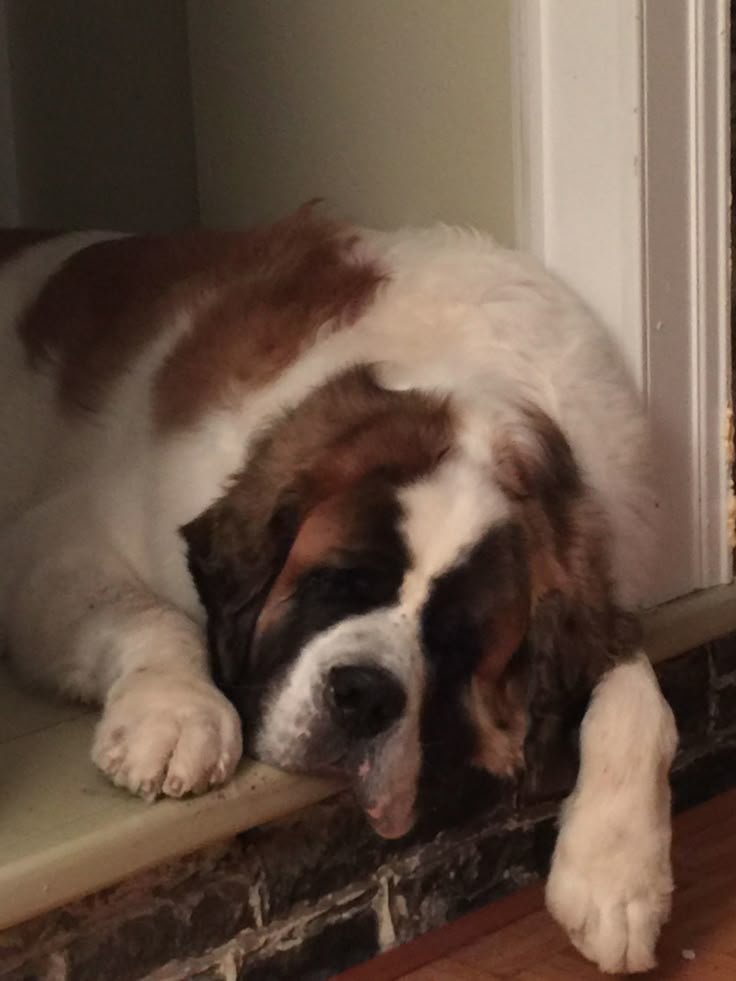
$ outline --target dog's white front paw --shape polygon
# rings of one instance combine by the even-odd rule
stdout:
[[[672,885],[669,818],[653,822],[639,821],[634,817],[617,819],[607,815],[603,803],[593,821],[583,808],[572,814],[562,826],[546,890],[548,910],[566,930],[577,949],[606,973],[635,973],[649,970],[656,965],[655,949],[661,927],[670,916]],[[597,841],[590,833],[591,826],[601,827],[602,833]]]
[[[147,799],[153,799],[161,794],[172,797],[180,797],[189,793],[201,793],[228,780],[234,771],[242,752],[240,719],[231,703],[206,679],[146,669],[136,672],[118,682],[111,690],[93,742],[92,758],[96,765],[116,783]]]

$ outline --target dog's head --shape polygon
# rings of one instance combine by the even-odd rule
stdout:
[[[380,386],[371,370],[359,367],[332,380],[271,426],[254,444],[246,464],[217,503],[184,528],[191,571],[206,611],[214,676],[242,713],[247,748],[258,758],[290,770],[346,774],[372,824],[385,837],[401,836],[412,826],[422,757],[422,734],[428,704],[439,701],[472,730],[474,759],[493,772],[509,776],[522,764],[527,726],[528,657],[520,655],[542,597],[570,595],[575,574],[576,507],[582,498],[580,478],[569,447],[558,428],[543,414],[526,412],[494,434],[469,423],[464,412],[448,400],[412,390],[395,392]]]

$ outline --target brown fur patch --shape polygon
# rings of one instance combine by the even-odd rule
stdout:
[[[192,330],[181,341],[160,371],[156,388],[156,413],[161,428],[170,429],[186,425],[201,412],[202,408],[219,400],[231,386],[242,388],[252,384],[263,385],[288,366],[315,337],[320,328],[334,331],[351,325],[372,298],[384,276],[374,264],[354,258],[355,238],[340,226],[304,209],[295,217],[268,230],[240,240],[234,276],[205,302]]]
[[[61,233],[29,229],[0,229],[0,266],[12,259],[26,249],[56,236]]]
[[[154,410],[159,427],[169,429],[187,425],[237,386],[262,385],[295,359],[323,323],[330,321],[335,330],[350,324],[370,299],[382,278],[376,267],[352,258],[353,240],[346,229],[307,208],[267,228],[239,232],[196,231],[160,236],[122,238],[95,244],[76,252],[49,280],[19,327],[31,364],[53,361],[58,367],[58,394],[63,407],[95,410],[102,404],[110,387],[140,352],[182,312],[192,316],[191,331],[183,338],[161,368],[155,384]]]

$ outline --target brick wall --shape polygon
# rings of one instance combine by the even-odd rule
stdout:
[[[288,820],[247,832],[232,842],[146,873],[121,885],[0,935],[0,978],[9,981],[133,981],[321,981],[387,947],[412,938],[537,878],[546,869],[554,839],[554,805],[518,810],[509,791],[483,775],[469,771],[454,778],[451,788],[412,835],[398,843],[378,840],[346,795],[321,803]],[[736,635],[660,665],[660,680],[678,718],[682,741],[673,779],[677,808],[688,807],[736,784]]]

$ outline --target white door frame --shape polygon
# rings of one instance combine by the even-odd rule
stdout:
[[[729,214],[730,123],[729,116],[729,0],[513,0],[516,104],[517,204],[520,242],[573,284],[616,333],[652,418],[664,489],[661,498],[665,546],[656,599],[661,600],[731,580],[730,441],[725,438],[730,393]]]

